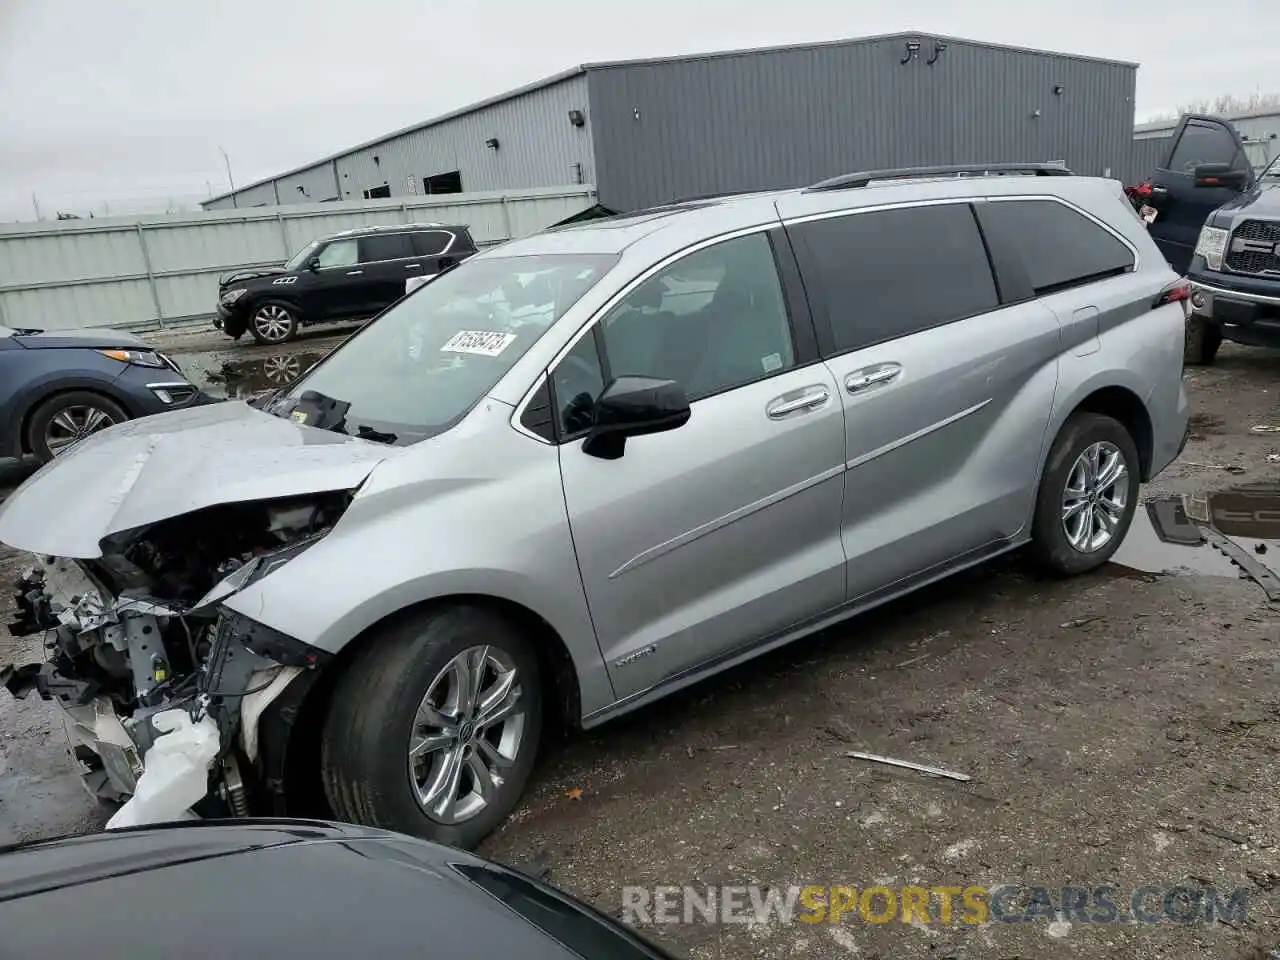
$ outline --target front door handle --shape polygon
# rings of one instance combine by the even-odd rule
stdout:
[[[793,413],[815,409],[826,403],[830,396],[829,391],[824,387],[819,386],[808,390],[797,397],[791,399],[777,398],[766,408],[767,415],[772,419],[782,419]]]
[[[405,265],[405,269],[409,270],[416,269],[421,269],[422,265],[421,263],[410,263]]]
[[[878,385],[889,383],[898,377],[901,372],[901,366],[895,363],[890,363],[857,371],[845,378],[845,388],[850,393],[858,393]]]
[[[347,276],[357,275],[361,275],[363,271],[361,270],[352,270],[347,272]]]

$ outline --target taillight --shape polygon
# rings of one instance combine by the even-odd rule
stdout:
[[[1180,279],[1167,287],[1160,293],[1152,304],[1152,309],[1157,309],[1163,306],[1175,303],[1183,303],[1184,313],[1190,314],[1190,303],[1192,295],[1192,285],[1184,279]]]

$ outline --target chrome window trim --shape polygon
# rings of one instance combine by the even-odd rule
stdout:
[[[1136,272],[1143,262],[1137,247],[1113,227],[1097,216],[1060,196],[1040,193],[1019,193],[999,196],[981,195],[904,200],[797,215],[721,234],[698,241],[662,259],[631,280],[592,315],[557,354],[526,391],[514,411],[510,421],[516,431],[544,445],[557,446],[554,442],[534,434],[520,422],[529,403],[550,373],[591,329],[637,286],[672,263],[686,256],[721,242],[796,224],[883,211],[931,206],[1026,200],[1046,200],[1059,203],[1085,217],[1121,242],[1135,259],[1130,272]]]
[[[719,243],[759,233],[766,233],[782,225],[780,221],[775,220],[734,230],[697,241],[661,259],[630,280],[593,313],[555,355],[526,391],[516,406],[510,419],[511,426],[519,433],[545,445],[558,446],[555,442],[539,436],[523,426],[521,420],[534,395],[549,377],[550,373],[578,343],[586,335],[626,297],[638,286],[668,266],[704,249]]]

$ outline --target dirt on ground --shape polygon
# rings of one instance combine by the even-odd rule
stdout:
[[[524,804],[481,850],[501,862],[549,865],[550,882],[619,917],[626,895],[649,897],[649,920],[665,915],[657,888],[754,888],[758,898],[806,887],[852,887],[826,896],[847,899],[841,922],[711,922],[675,898],[674,921],[643,926],[646,935],[698,960],[747,957],[790,958],[1224,958],[1260,960],[1280,956],[1280,614],[1263,589],[1206,546],[1179,546],[1157,539],[1144,519],[1113,565],[1074,580],[1041,580],[1016,556],[988,564],[729,672],[595,731],[548,745]],[[1194,412],[1193,436],[1180,460],[1143,492],[1145,497],[1203,494],[1280,481],[1280,434],[1253,428],[1280,425],[1280,354],[1226,345],[1216,366],[1187,371]],[[0,842],[94,829],[107,813],[79,790],[50,704],[0,696]],[[875,893],[866,912],[856,905],[866,887],[886,888],[898,901],[907,886],[958,888],[948,922],[934,893],[925,914],[873,923],[887,913],[885,892]],[[972,778],[963,782],[847,756],[852,750],[927,764]],[[1277,565],[1280,545],[1267,530],[1243,542],[1253,563]],[[960,890],[983,887],[987,922],[968,923]],[[0,555],[0,582],[17,575],[18,558]],[[0,631],[0,664],[21,652]],[[1218,923],[1204,921],[1212,900],[1205,887],[1218,893]]]

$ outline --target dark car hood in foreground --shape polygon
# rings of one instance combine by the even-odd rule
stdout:
[[[1219,207],[1214,213],[1229,220],[1241,215],[1254,214],[1265,217],[1280,217],[1280,180],[1267,178],[1252,189],[1241,194]]]
[[[395,834],[356,826],[293,820],[196,822],[116,831],[16,848],[0,854],[0,955],[16,957],[186,957],[368,957],[401,956],[567,960],[575,955],[534,926],[534,922],[582,947],[586,956],[624,960],[658,957],[615,928],[604,926],[551,890],[469,854]]]
[[[154,350],[153,346],[135,335],[126,332],[105,328],[88,328],[72,330],[50,331],[18,331],[12,339],[23,347],[30,349],[85,348],[92,349],[133,349]]]
[[[236,400],[160,414],[116,425],[87,439],[37,471],[0,505],[0,541],[16,549],[43,555],[83,559],[100,557],[102,538],[216,505],[353,489],[360,485],[379,462],[402,454],[404,449],[315,428],[264,413]]]

